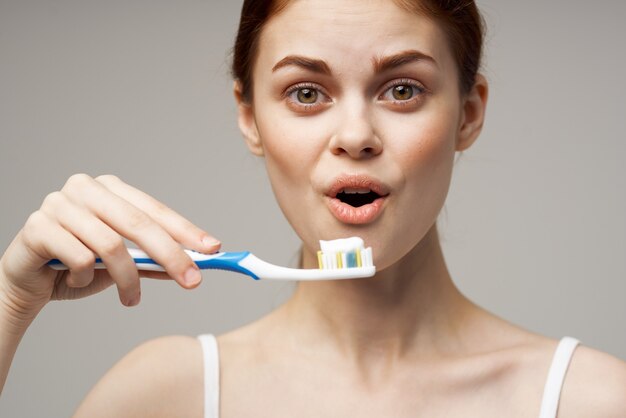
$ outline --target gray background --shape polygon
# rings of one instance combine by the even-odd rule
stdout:
[[[227,61],[238,18],[240,1],[90,0],[0,0],[0,248],[4,249],[45,195],[59,188],[72,173],[113,174],[160,199],[222,240],[226,250],[249,250],[276,264],[293,264],[299,242],[274,203],[261,160],[249,155],[237,130]],[[626,196],[625,85],[626,2],[518,1],[480,0],[489,28],[484,71],[492,86],[486,127],[479,141],[457,163],[450,194],[440,222],[447,260],[458,287],[475,301],[513,322],[549,336],[573,335],[589,345],[625,358]],[[142,305],[131,310],[120,305],[114,287],[87,300],[49,303],[21,342],[0,403],[0,417],[57,417],[68,416],[99,377],[130,349],[145,340],[167,334],[221,333],[246,323],[271,310],[289,295],[293,285],[256,281],[234,274],[210,271],[199,289],[186,291],[169,282],[144,281]]]

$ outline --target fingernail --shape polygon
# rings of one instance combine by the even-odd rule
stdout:
[[[208,248],[212,248],[219,247],[221,244],[222,243],[214,238],[208,237],[204,237],[202,240],[203,245]]]
[[[187,285],[192,286],[198,284],[201,280],[202,279],[201,274],[197,267],[190,267],[184,274],[184,281]]]

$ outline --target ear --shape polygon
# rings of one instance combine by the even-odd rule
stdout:
[[[263,148],[257,127],[252,105],[244,98],[241,84],[237,79],[234,83],[233,90],[237,105],[238,111],[238,122],[239,128],[244,138],[249,149],[254,155],[263,156],[264,154]]]
[[[475,83],[473,87],[463,100],[463,105],[456,147],[456,151],[462,151],[470,147],[478,137],[483,127],[488,97],[488,84],[484,76],[477,74]]]

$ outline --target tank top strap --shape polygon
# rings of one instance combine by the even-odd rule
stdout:
[[[560,396],[566,373],[575,349],[581,341],[571,337],[563,337],[559,342],[552,360],[544,388],[539,418],[556,418],[559,404]]]
[[[201,344],[203,354],[204,374],[204,418],[219,418],[219,357],[217,341],[214,335],[210,334],[204,334],[197,337]]]

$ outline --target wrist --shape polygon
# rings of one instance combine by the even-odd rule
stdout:
[[[0,291],[0,332],[6,336],[9,335],[19,337],[25,332],[36,316],[38,312],[27,311],[12,299],[6,291]]]
[[[19,297],[19,293],[14,289],[5,272],[2,258],[0,258],[0,396],[4,387],[14,355],[23,336],[37,314],[45,304],[43,304],[38,308],[34,305],[23,303]]]
[[[5,335],[12,335],[21,337],[45,304],[38,306],[32,306],[22,301],[18,294],[7,281],[0,268],[0,332]]]

